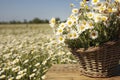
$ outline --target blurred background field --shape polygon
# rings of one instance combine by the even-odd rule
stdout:
[[[53,36],[53,32],[49,25],[49,20],[54,16],[56,19],[56,21],[65,21],[71,11],[71,7],[69,7],[70,3],[73,2],[78,5],[80,5],[75,2],[77,1],[69,0],[64,0],[60,1],[54,0],[34,0],[36,1],[30,0],[19,0],[21,1],[15,0],[1,0],[0,3],[0,80],[41,80],[45,79],[45,75],[48,69],[54,64],[77,63],[75,59],[71,54],[68,49],[65,49],[65,47],[60,47],[57,41],[55,41],[55,37]]]
[[[45,74],[50,67],[54,64],[59,64],[72,63],[76,63],[76,61],[75,59],[68,50],[63,47],[59,47],[59,45],[54,39],[52,28],[49,27],[49,24],[1,24],[0,27],[0,80],[40,80],[45,79]]]

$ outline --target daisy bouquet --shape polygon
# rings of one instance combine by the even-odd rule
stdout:
[[[58,41],[58,43],[63,44],[65,43],[69,48],[73,49],[77,49],[82,48],[86,49],[92,46],[98,46],[106,42],[111,41],[118,40],[120,36],[120,0],[111,1],[109,0],[104,1],[96,0],[86,1],[88,0],[84,0],[80,2],[80,7],[78,8],[74,7],[74,4],[71,4],[72,10],[72,14],[67,18],[66,22],[64,22],[58,23],[53,17],[50,21],[50,25],[53,29],[54,33],[55,34]]]

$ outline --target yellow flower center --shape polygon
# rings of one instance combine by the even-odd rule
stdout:
[[[77,35],[78,34],[74,33],[73,36],[76,37]]]
[[[108,19],[106,17],[102,17],[102,20],[105,21]]]
[[[55,23],[55,20],[53,19],[52,18],[51,23]]]
[[[89,25],[92,26],[93,26],[92,22],[90,22]]]
[[[62,29],[60,29],[59,31],[61,34],[62,30]]]
[[[69,34],[70,39],[72,36],[72,34]]]
[[[59,40],[62,41],[63,39],[64,38],[60,37]]]
[[[98,8],[102,11],[105,9],[102,7]]]
[[[112,12],[112,8],[108,8],[108,12]]]
[[[90,17],[92,17],[92,14],[89,14]]]
[[[86,25],[86,21],[83,21],[83,24]]]
[[[60,26],[63,27],[64,27],[64,25]]]
[[[77,13],[77,10],[74,10],[75,13]]]
[[[86,28],[84,26],[80,26],[80,30],[84,30]]]
[[[69,21],[68,24],[71,25],[72,23],[73,22]]]
[[[98,0],[93,0],[94,3],[98,2]]]

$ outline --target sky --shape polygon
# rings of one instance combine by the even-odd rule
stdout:
[[[70,3],[74,3],[76,6],[76,8],[79,4],[80,0],[75,1],[77,0],[0,0],[0,21],[4,21],[17,20],[23,21],[24,19],[31,20],[36,17],[40,18],[41,19],[49,19],[53,17],[58,17],[62,20],[68,19],[67,18],[70,14],[71,12]]]

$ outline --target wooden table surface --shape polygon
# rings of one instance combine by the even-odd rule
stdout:
[[[55,64],[57,65],[53,65],[48,71],[46,75],[46,79],[44,80],[120,80],[120,67],[118,67],[117,71],[116,74],[117,72],[116,76],[108,78],[93,78],[87,77],[81,74],[79,70],[79,64]]]

